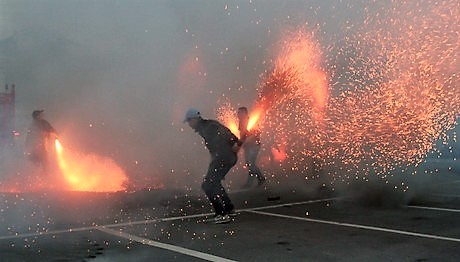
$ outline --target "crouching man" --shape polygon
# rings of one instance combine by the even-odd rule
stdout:
[[[211,161],[209,165],[207,173],[202,184],[202,188],[214,208],[215,216],[207,221],[218,224],[223,223],[229,223],[230,217],[235,215],[234,206],[221,182],[229,171],[237,162],[237,153],[242,144],[235,135],[225,126],[215,120],[203,119],[199,111],[195,109],[189,109],[186,113],[184,121],[203,138],[211,156]]]

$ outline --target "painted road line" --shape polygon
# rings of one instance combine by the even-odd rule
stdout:
[[[199,214],[190,215],[160,218],[146,220],[136,221],[125,222],[123,223],[114,223],[112,224],[100,225],[109,228],[114,227],[127,226],[145,224],[155,223],[171,221],[189,219],[196,218],[200,218],[208,216],[214,215],[214,213],[203,213]]]
[[[59,230],[30,233],[18,234],[14,235],[0,236],[0,240],[11,239],[17,239],[29,237],[33,237],[45,235],[49,235],[66,233],[84,231],[93,230],[101,226],[108,228],[128,226],[139,225],[171,221],[182,220],[187,219],[200,218],[208,216],[213,215],[213,213],[202,213],[199,214],[180,216],[153,219],[137,221],[132,221],[120,223],[116,223],[100,225],[96,225],[87,227],[82,227]],[[299,205],[322,202],[330,201],[339,199],[341,198],[327,198],[325,199],[321,199],[304,201],[281,204],[253,208],[243,209],[239,209],[235,212],[242,212],[260,210],[282,207]]]
[[[421,233],[406,231],[392,229],[369,226],[356,224],[346,223],[331,221],[315,219],[306,218],[302,217],[291,216],[279,214],[259,211],[246,211],[248,212],[263,215],[276,217],[290,219],[326,224],[341,226],[356,228],[377,231],[404,235],[413,236],[441,240],[457,242],[460,242],[460,239],[434,235],[425,234]]]
[[[207,213],[203,214],[200,214],[184,216],[171,217],[154,219],[148,220],[138,221],[134,221],[122,223],[118,223],[102,225],[97,225],[85,227],[79,227],[67,229],[46,231],[33,233],[28,233],[18,234],[12,235],[0,236],[0,240],[13,239],[18,239],[23,238],[40,236],[58,234],[77,232],[93,230],[97,229],[100,227],[104,227],[108,228],[113,227],[118,227],[136,225],[143,224],[156,223],[161,222],[178,220],[185,219],[205,217],[214,214],[212,213]]]
[[[190,256],[198,258],[209,261],[224,262],[230,262],[235,260],[232,260],[201,252],[181,247],[159,242],[153,240],[122,232],[122,231],[115,230],[104,227],[97,227],[96,229],[106,233],[112,235],[120,237],[127,239],[131,241],[135,241],[142,244],[164,249]]]
[[[422,206],[410,205],[405,206],[409,208],[422,209],[438,211],[455,212],[460,213],[460,210],[458,209],[441,208],[431,207]]]
[[[336,198],[331,198],[312,200],[302,201],[289,203],[279,204],[266,206],[251,208],[235,210],[238,212],[254,211],[261,210],[277,208],[282,207],[286,207],[300,205],[315,203],[325,202],[330,201],[339,200],[343,198],[341,197],[334,197]]]
[[[180,216],[153,219],[140,221],[136,221],[121,223],[114,223],[112,224],[100,225],[108,228],[112,227],[129,226],[134,225],[154,223],[188,219],[204,217],[214,215],[214,213],[204,213],[200,214]],[[252,208],[242,209],[238,209],[234,212],[241,212],[257,210],[261,210],[282,207],[300,205],[323,202],[331,201],[341,199],[341,197],[337,197],[335,198],[331,198],[312,200],[280,204]]]

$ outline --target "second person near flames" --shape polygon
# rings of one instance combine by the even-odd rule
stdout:
[[[243,143],[242,148],[243,146],[244,153],[245,163],[249,173],[247,181],[243,186],[243,188],[248,188],[252,186],[256,178],[259,186],[263,184],[266,179],[263,175],[261,170],[257,165],[257,160],[259,152],[261,147],[260,136],[260,130],[254,129],[248,130],[249,115],[247,107],[239,107],[237,113],[237,115],[239,122],[238,128],[240,133],[240,139]]]

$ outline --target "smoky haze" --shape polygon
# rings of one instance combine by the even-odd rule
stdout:
[[[185,111],[190,107],[198,108],[206,118],[214,118],[220,100],[227,99],[237,106],[244,105],[250,108],[256,99],[259,76],[271,68],[271,60],[282,31],[287,28],[306,24],[319,30],[318,39],[325,52],[362,24],[370,1],[294,1],[190,1],[186,0],[170,1],[111,1],[5,0],[0,2],[0,17],[1,83],[16,83],[16,128],[23,135],[17,138],[17,145],[21,147],[33,109],[45,109],[45,117],[58,131],[65,146],[82,152],[93,153],[114,159],[126,172],[131,181],[140,187],[162,184],[168,187],[198,187],[208,164],[208,155],[201,138],[182,122]],[[331,67],[330,61],[325,61],[325,67]]]
[[[21,146],[33,109],[45,109],[45,118],[53,124],[66,146],[84,152],[89,152],[113,158],[125,170],[132,181],[147,185],[159,183],[180,187],[200,180],[207,165],[208,157],[199,137],[181,121],[187,107],[197,107],[205,117],[213,118],[220,99],[229,99],[238,105],[251,106],[257,94],[256,87],[259,76],[269,65],[270,49],[279,37],[279,31],[285,27],[308,23],[320,25],[332,35],[337,35],[346,21],[363,19],[357,14],[362,5],[357,1],[349,3],[319,4],[323,1],[54,1],[13,1],[0,2],[0,44],[2,52],[2,83],[16,83],[16,129],[23,134],[16,143]],[[333,16],[323,15],[332,12]]]

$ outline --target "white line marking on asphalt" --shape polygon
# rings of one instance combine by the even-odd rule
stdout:
[[[334,225],[341,226],[356,228],[370,230],[385,232],[399,234],[419,237],[428,238],[439,240],[443,240],[456,242],[460,242],[460,239],[447,237],[420,233],[405,231],[398,230],[385,228],[355,224],[346,223],[331,221],[323,220],[292,216],[285,215],[273,213],[258,211],[251,211],[249,210],[245,212],[277,217],[290,219],[294,219],[304,221],[319,223]]]
[[[197,251],[181,247],[159,242],[126,233],[104,227],[97,227],[97,229],[108,234],[120,237],[127,239],[131,241],[135,241],[142,244],[164,249],[190,256],[198,258],[209,261],[224,262],[230,262],[235,261],[228,259]]]
[[[143,224],[147,224],[161,222],[171,221],[188,219],[195,218],[199,218],[214,215],[214,213],[204,213],[200,214],[190,215],[161,218],[152,219],[140,221],[134,221],[122,223],[118,223],[102,225],[102,226],[107,227],[114,227],[127,226]]]
[[[323,199],[311,200],[296,202],[280,204],[273,205],[260,207],[244,209],[235,210],[238,212],[247,211],[252,211],[268,209],[276,208],[281,207],[286,207],[291,206],[308,204],[315,203],[324,202],[342,199],[342,197],[337,197],[333,198],[327,198]]]
[[[409,208],[422,209],[438,211],[455,212],[459,212],[460,214],[460,210],[458,209],[441,208],[431,207],[422,206],[410,205],[405,206]]]
[[[141,224],[145,224],[161,222],[189,219],[194,218],[199,218],[214,215],[214,213],[202,213],[204,214],[199,214],[173,217],[161,218],[147,220],[130,222],[122,223],[107,224],[101,226],[108,227],[113,227],[128,226]],[[323,202],[341,199],[339,196],[335,198],[330,198],[304,201],[288,203],[272,205],[245,209],[237,209],[236,212],[242,212],[252,210],[259,210],[275,208],[282,207],[299,205]]]
[[[87,227],[73,228],[61,230],[47,231],[42,232],[30,233],[19,234],[7,236],[0,236],[0,240],[11,239],[16,239],[30,237],[49,235],[67,233],[83,231],[92,230],[98,227],[102,226],[108,228],[115,227],[130,226],[134,225],[156,223],[170,221],[189,219],[195,218],[199,218],[209,216],[214,214],[212,213],[203,213],[200,214],[181,216],[170,217],[153,219],[137,221],[133,221],[122,223],[117,223],[101,225],[96,225]],[[242,212],[252,210],[260,210],[281,207],[286,206],[290,206],[306,204],[321,202],[329,201],[338,199],[340,198],[328,198],[324,199],[312,200],[297,202],[289,203],[273,205],[253,208],[243,209],[236,210],[236,212]]]
[[[112,227],[117,227],[134,225],[154,223],[161,222],[179,220],[204,217],[206,216],[213,215],[213,213],[203,213],[205,214],[200,214],[184,216],[180,216],[154,219],[139,221],[135,221],[123,223],[119,223],[102,225],[97,225],[85,227],[72,228],[68,229],[60,230],[46,231],[33,233],[29,233],[19,234],[7,236],[0,236],[0,240],[10,239],[14,239],[30,237],[39,236],[58,234],[75,232],[86,231],[97,229],[102,226],[107,228]]]

